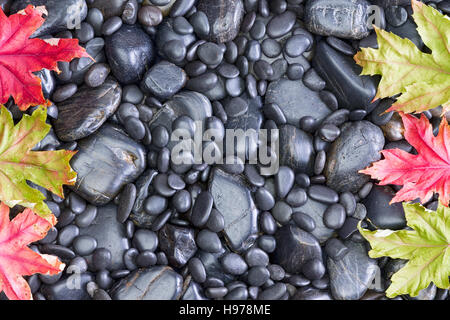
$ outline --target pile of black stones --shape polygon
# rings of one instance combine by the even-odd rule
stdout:
[[[415,152],[404,139],[401,119],[393,112],[383,113],[394,101],[390,99],[372,102],[380,78],[363,76],[352,58],[360,47],[377,47],[376,35],[367,23],[373,5],[379,6],[379,26],[411,40],[421,49],[427,51],[417,32],[409,0],[13,0],[0,0],[1,7],[8,13],[15,13],[29,4],[46,5],[49,17],[34,37],[77,38],[94,60],[83,58],[59,65],[61,73],[40,71],[44,93],[54,104],[48,108],[48,118],[53,127],[47,137],[36,146],[35,150],[69,149],[78,151],[71,164],[78,174],[76,185],[65,189],[65,200],[38,186],[34,186],[47,196],[47,204],[59,221],[45,238],[30,247],[35,251],[58,256],[66,265],[65,271],[55,276],[37,275],[26,277],[35,299],[118,299],[249,300],[387,299],[384,294],[392,276],[407,261],[368,257],[369,246],[356,229],[362,219],[363,226],[394,229],[407,227],[401,204],[389,205],[397,186],[379,186],[357,171],[380,159],[380,150],[395,148]],[[279,172],[261,176],[258,164],[175,164],[171,159],[171,132],[179,128],[195,131],[195,121],[202,121],[204,128],[227,129],[279,129]],[[448,300],[448,292],[432,284],[416,297],[400,296],[395,299]],[[446,14],[450,14],[450,0],[423,1]],[[424,111],[437,131],[442,109]],[[10,100],[7,106],[17,122],[23,115]],[[68,13],[75,8],[81,25],[70,30],[74,17]],[[425,207],[436,209],[436,196]],[[245,148],[258,148],[249,141]]]

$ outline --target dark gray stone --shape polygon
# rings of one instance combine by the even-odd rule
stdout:
[[[279,142],[280,166],[287,166],[293,169],[296,173],[303,172],[310,174],[312,174],[315,157],[313,142],[311,135],[299,129],[292,125],[284,125],[280,127],[279,138]]]
[[[186,74],[183,69],[171,63],[166,61],[162,61],[155,65],[145,74],[143,79],[142,84],[143,89],[154,95],[159,98],[165,100],[171,97],[184,87],[185,83],[186,85],[187,78]]]
[[[97,247],[108,249],[111,253],[111,263],[109,266],[111,270],[124,269],[123,256],[126,250],[128,250],[130,245],[126,235],[125,225],[117,221],[117,208],[114,204],[109,204],[98,208],[98,213],[95,219],[91,225],[85,228],[80,228],[80,235],[94,237],[97,241]]]
[[[291,224],[288,224],[278,229],[275,235],[277,246],[272,255],[273,262],[282,266],[288,273],[300,273],[304,264],[311,259],[322,259],[322,251],[318,240],[311,234]]]
[[[244,14],[244,6],[242,0],[199,0],[197,3],[197,9],[205,13],[208,19],[210,27],[209,40],[215,42],[224,43],[233,40],[238,34]]]
[[[73,274],[68,276],[51,285],[42,285],[40,290],[47,300],[91,300],[85,288],[88,282],[93,281],[94,277],[91,273],[83,273],[79,275]]]
[[[154,53],[153,42],[148,34],[144,32],[141,28],[136,25],[123,25],[120,29],[110,36],[106,37],[105,44],[105,51],[113,74],[122,84],[130,84],[141,80],[145,72],[150,66],[154,58]]]
[[[239,176],[234,176],[226,173],[219,169],[213,169],[209,183],[209,190],[214,200],[214,206],[224,216],[225,224],[224,233],[227,240],[232,249],[238,251],[242,251],[247,249],[253,244],[256,239],[258,230],[258,212],[252,198],[250,186]]]
[[[305,24],[309,31],[315,34],[326,36],[335,36],[340,38],[359,39],[366,37],[370,31],[368,27],[368,10],[370,3],[364,0],[317,0],[313,1],[308,1],[305,7]]]
[[[270,83],[266,92],[265,101],[266,104],[273,103],[278,105],[283,112],[288,123],[293,125],[298,126],[300,119],[305,116],[310,116],[314,118],[318,121],[322,121],[331,111],[322,101],[319,96],[319,93],[311,90],[304,85],[302,81],[293,81],[283,78],[281,79]]]
[[[81,87],[73,97],[58,104],[59,117],[53,122],[55,131],[60,140],[65,141],[74,141],[88,136],[97,130],[117,109],[121,100],[122,90],[119,84],[110,77],[100,87],[92,88],[85,86]]]
[[[327,82],[327,86],[334,94],[338,100],[340,108],[346,108],[352,110],[364,108],[368,109],[376,93],[377,81],[375,77],[365,76],[360,76],[361,71],[361,67],[357,65],[353,58],[345,55],[335,50],[324,41],[320,41],[317,45],[316,49],[316,53],[313,58],[313,66],[317,73]]]
[[[98,205],[102,205],[107,203],[113,199],[127,183],[133,182],[145,169],[146,165],[146,153],[143,146],[130,138],[117,126],[110,124],[104,124],[97,132],[86,138],[78,141],[77,153],[73,158],[71,162],[72,167],[78,174],[77,181],[72,189],[84,198],[93,204]]]
[[[376,260],[369,258],[365,245],[365,243],[358,243],[351,241],[346,241],[345,244],[348,247],[349,251],[343,258],[338,261],[334,261],[332,258],[328,258],[327,262],[327,266],[330,279],[330,286],[333,297],[337,300],[357,300],[362,297],[372,283],[376,275],[378,268]]]
[[[367,121],[360,121],[356,122],[343,124],[341,136],[331,145],[327,155],[327,162],[325,168],[324,173],[327,178],[327,185],[338,192],[343,192],[347,191],[356,192],[367,182],[371,179],[369,176],[358,173],[359,170],[363,170],[373,162],[379,160],[381,156],[380,152],[383,148],[385,140],[382,132],[380,128]]]
[[[133,272],[126,278],[119,282],[112,288],[110,293],[112,298],[115,300],[176,300],[180,298],[182,291],[183,278],[170,267],[157,266],[147,269],[140,269]]]
[[[91,8],[95,8],[99,9],[102,13],[105,19],[105,20],[113,16],[120,16],[122,13],[128,0],[93,0],[91,4],[90,5]]]
[[[365,206],[367,210],[367,218],[378,228],[396,230],[404,228],[406,225],[405,215],[401,203],[396,203],[388,204],[396,194],[389,186],[384,186],[374,185],[370,193],[362,202]]]
[[[197,247],[195,241],[194,233],[194,229],[176,226],[174,225],[166,224],[159,232],[159,237],[160,249],[165,253],[169,260],[170,264],[176,267],[181,267],[185,265],[189,260],[197,251]]]

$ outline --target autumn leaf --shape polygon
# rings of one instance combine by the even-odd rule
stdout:
[[[412,0],[412,7],[414,11],[413,18],[418,27],[418,31],[424,43],[433,53],[427,54],[422,52],[408,39],[403,39],[394,34],[375,27],[379,49],[364,48],[355,55],[354,59],[363,69],[361,75],[383,75],[374,100],[393,96],[400,93],[401,95],[388,111],[402,111],[407,113],[420,112],[442,105],[444,113],[450,110],[450,19],[433,8],[418,1]]]
[[[370,231],[361,227],[361,221],[358,226],[359,231],[369,242],[372,248],[369,252],[369,257],[376,258],[387,256],[396,259],[405,259],[410,260],[405,266],[393,275],[391,279],[392,283],[385,293],[390,298],[403,294],[408,294],[412,296],[417,296],[420,290],[428,287],[431,281],[438,287],[444,289],[450,289],[449,277],[450,273],[450,208],[439,205],[436,212],[428,210],[419,204],[403,204],[403,205],[408,226],[414,230],[402,230],[398,231],[386,230]]]
[[[370,167],[359,172],[369,175],[374,179],[380,180],[380,185],[392,184],[399,185],[403,185],[403,188],[397,192],[391,203],[395,202],[408,201],[420,198],[423,203],[427,202],[436,192],[440,194],[441,205],[448,206],[450,201],[450,128],[445,117],[443,118],[439,128],[439,132],[436,138],[433,134],[431,125],[423,113],[420,120],[413,116],[400,113],[405,129],[405,138],[416,150],[418,154],[414,155],[398,149],[381,150],[384,159],[376,162]]]
[[[28,284],[22,276],[32,275],[38,273],[49,275],[53,275],[57,274],[63,270],[65,266],[54,256],[39,254],[31,250],[27,245],[44,238],[49,230],[52,226],[48,221],[40,217],[28,209],[19,214],[11,221],[9,219],[9,208],[1,202],[0,207],[0,292],[4,291],[7,297],[11,300],[28,300],[32,299],[31,291]]]
[[[36,7],[30,5],[25,9],[8,17],[0,10],[0,104],[6,103],[11,95],[21,110],[27,110],[29,106],[40,105],[49,105],[49,102],[45,100],[42,91],[40,78],[32,73],[44,69],[58,71],[57,61],[65,61],[70,62],[73,58],[89,57],[84,48],[80,47],[77,39],[30,39],[29,37],[43,24],[45,20],[41,15],[46,12],[44,7]]]
[[[38,190],[30,187],[26,181],[30,181],[49,190],[58,196],[63,197],[63,184],[75,184],[76,174],[68,164],[75,152],[66,150],[48,151],[30,151],[34,146],[45,137],[50,130],[50,126],[46,122],[47,113],[45,107],[38,107],[31,116],[24,114],[20,122],[15,126],[11,115],[5,107],[1,105],[0,112],[0,200],[10,207],[19,205],[30,208],[42,217],[48,220],[51,224],[55,224],[55,218],[45,203],[45,196]]]

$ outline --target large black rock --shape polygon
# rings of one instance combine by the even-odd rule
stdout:
[[[197,251],[197,247],[195,241],[195,236],[194,229],[172,225],[167,223],[159,232],[159,239],[160,249],[165,252],[171,264],[176,267],[181,267],[185,265],[189,260]]]
[[[96,88],[91,88],[85,85],[79,89],[75,95],[68,99],[58,104],[58,108],[59,114],[57,120],[54,121],[55,132],[60,140],[65,141],[74,141],[88,136],[94,132],[115,112],[119,105],[121,100],[122,90],[119,84],[111,78],[108,78],[102,85]]]
[[[119,16],[121,15],[128,0],[93,0],[91,4],[89,6],[93,8],[97,8],[101,11],[103,15],[105,20],[113,16]]]
[[[324,41],[320,41],[317,45],[316,49],[316,53],[313,58],[313,65],[318,74],[327,82],[327,88],[334,93],[338,100],[340,108],[346,108],[351,110],[365,108],[370,108],[371,102],[375,95],[377,83],[376,78],[368,76],[360,76],[362,68],[356,64],[352,57],[344,55],[335,50]]]
[[[344,192],[346,191],[357,192],[371,177],[358,173],[359,170],[363,170],[373,162],[381,159],[380,151],[383,149],[385,140],[381,129],[370,122],[366,121],[348,122],[341,129],[342,133],[333,143],[327,155],[327,162],[325,168],[324,173],[327,178],[327,185],[338,192]]]
[[[79,141],[77,148],[78,152],[73,158],[71,162],[72,167],[78,174],[77,183],[71,188],[77,193],[90,202],[96,205],[102,205],[107,203],[113,199],[120,191],[125,184],[132,182],[145,170],[146,164],[146,155],[145,148],[140,144],[130,138],[117,126],[107,123],[100,128],[97,132],[86,138]]]
[[[287,166],[291,168],[297,173],[305,172],[304,173],[312,174],[315,156],[315,153],[313,145],[313,140],[310,134],[303,131],[292,125],[284,125],[280,127],[279,138],[279,148],[280,166]]]
[[[153,42],[148,34],[139,27],[135,25],[128,25],[124,24],[120,29],[110,36],[106,37],[105,46],[105,51],[113,74],[122,84],[128,84],[140,81],[143,77],[144,73],[148,70],[152,63],[155,55],[153,46]]]

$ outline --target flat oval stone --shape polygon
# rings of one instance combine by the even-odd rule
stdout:
[[[156,266],[148,269],[140,269],[135,271],[115,285],[110,292],[111,297],[115,300],[175,300],[179,298],[182,292],[183,278],[171,268],[167,266]]]
[[[328,87],[334,94],[338,100],[340,108],[346,108],[352,110],[364,108],[368,108],[376,93],[377,82],[375,78],[368,76],[361,76],[361,67],[356,64],[352,57],[347,56],[335,50],[324,41],[320,41],[317,45],[315,54],[312,61],[314,69],[327,83]]]
[[[79,141],[77,148],[78,152],[73,158],[71,162],[72,167],[78,174],[78,178],[76,184],[71,188],[88,201],[97,205],[102,205],[107,203],[113,199],[127,183],[133,182],[145,169],[146,165],[146,153],[143,146],[130,138],[117,126],[110,124],[105,124],[96,132],[92,135]]]
[[[105,51],[113,74],[122,84],[130,84],[141,80],[145,72],[150,66],[154,58],[153,42],[148,34],[145,33],[141,28],[136,25],[123,25],[120,29],[110,36],[106,37],[105,44]]]
[[[265,100],[265,104],[273,103],[278,105],[283,112],[288,123],[297,126],[301,118],[305,116],[310,116],[314,118],[318,121],[322,121],[331,111],[320,98],[318,92],[311,90],[304,85],[302,81],[292,81],[285,78],[270,83],[267,89]]]
[[[183,88],[187,81],[187,77],[185,71],[174,64],[167,61],[162,61],[155,65],[150,68],[148,72],[144,76],[141,85],[143,89],[161,99],[166,100],[171,97]]]
[[[225,222],[224,234],[233,250],[242,251],[250,247],[254,242],[257,236],[258,228],[257,218],[258,212],[252,198],[250,188],[244,180],[239,176],[234,176],[226,173],[219,169],[214,169],[209,182],[209,190],[214,200],[214,206],[223,215]]]
[[[198,11],[201,11],[205,13],[208,19],[210,27],[209,40],[214,42],[223,43],[233,40],[238,34],[244,14],[244,6],[242,0],[198,0],[196,6]]]
[[[338,192],[343,192],[347,191],[356,192],[370,179],[369,177],[358,173],[361,168],[365,168],[375,161],[380,159],[380,152],[383,148],[385,140],[382,132],[380,128],[367,121],[359,121],[351,123],[348,122],[342,126],[341,135],[334,141],[329,150],[327,156],[327,162],[325,168],[324,173],[327,178],[327,185]]]
[[[368,11],[370,4],[364,0],[317,0],[308,2],[305,7],[305,24],[309,31],[316,34],[326,36],[332,35],[341,38],[360,39],[369,35],[370,31],[368,27]]]
[[[58,104],[58,109],[59,113],[58,117],[54,122],[54,130],[60,140],[65,141],[74,141],[88,136],[97,130],[117,109],[121,100],[122,90],[119,84],[110,77],[100,87],[92,88],[85,86],[81,87],[74,96]]]
[[[285,35],[292,30],[295,24],[296,16],[294,12],[288,10],[281,14],[273,17],[269,22],[267,26],[267,34],[272,38],[278,38]]]

